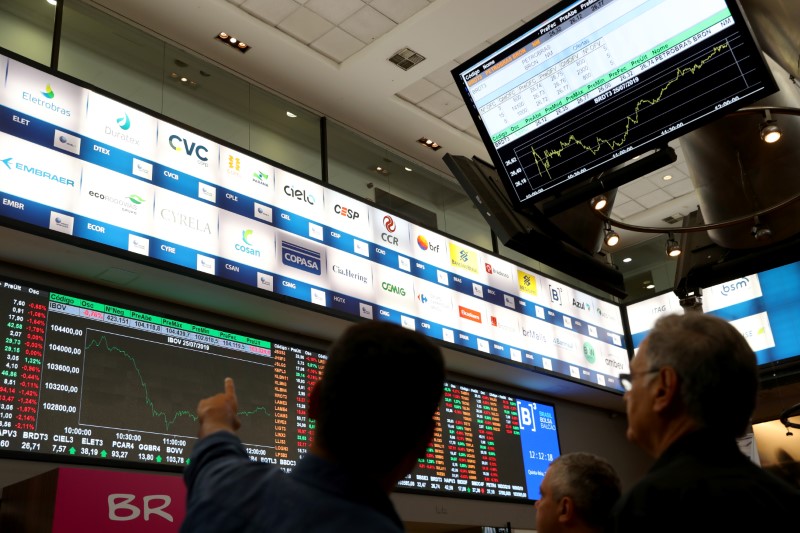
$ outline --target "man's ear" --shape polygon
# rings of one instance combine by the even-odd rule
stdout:
[[[679,393],[679,376],[673,367],[665,366],[659,370],[657,377],[655,379],[656,382],[654,386],[656,387],[653,407],[656,412],[660,412],[674,404]]]
[[[575,509],[574,508],[574,503],[569,496],[565,496],[560,499],[558,503],[557,510],[558,521],[561,523],[567,523],[572,521]]]

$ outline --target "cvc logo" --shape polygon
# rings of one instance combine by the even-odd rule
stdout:
[[[187,140],[183,139],[177,135],[171,135],[168,142],[171,148],[177,152],[185,151],[186,154],[190,156],[195,155],[201,162],[207,162],[208,160],[207,154],[208,150],[205,146],[197,144],[193,142],[189,143]]]

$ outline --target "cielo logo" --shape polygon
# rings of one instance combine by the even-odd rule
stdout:
[[[89,196],[111,204],[120,207],[122,211],[134,214],[137,214],[139,208],[146,200],[138,195],[132,194],[126,197],[117,197],[90,190],[88,194]]]
[[[64,177],[29,164],[25,163],[13,162],[13,156],[0,160],[9,170],[14,170],[52,181],[68,187],[75,187],[75,183],[72,179]]]
[[[166,208],[161,210],[160,215],[163,220],[169,223],[184,227],[197,232],[208,234],[210,235],[212,232],[210,223],[201,220],[192,215],[182,213]]]
[[[173,133],[168,140],[169,145],[175,152],[184,152],[188,156],[195,156],[199,161],[197,163],[208,167],[208,149],[204,146],[194,142],[190,142]]]
[[[321,253],[304,247],[297,244],[282,240],[281,246],[282,248],[282,261],[285,265],[305,271],[315,275],[321,275]]]
[[[359,213],[351,208],[345,207],[337,203],[334,207],[334,211],[335,213],[350,219],[354,220],[360,217]]]
[[[131,125],[131,121],[127,113],[124,113],[124,116],[117,118],[116,121],[121,130],[127,130],[129,129]]]
[[[402,296],[406,296],[406,291],[403,287],[386,282],[382,282],[381,287],[384,291]]]
[[[394,246],[398,246],[400,240],[392,234],[396,231],[396,224],[393,218],[389,215],[385,215],[382,220],[384,228],[386,229],[386,232],[381,233],[381,239],[385,242]]]
[[[36,95],[26,91],[22,91],[22,98],[23,100],[32,104],[67,117],[71,116],[71,112],[70,110],[57,105],[52,101],[55,97],[55,93],[49,82],[46,86],[45,91],[40,91],[40,94],[45,98],[43,99]]]
[[[304,189],[294,189],[291,185],[286,185],[283,189],[285,195],[306,203],[310,205],[315,205],[316,201],[315,197],[309,193]]]
[[[254,248],[252,243],[250,242],[254,232],[252,229],[246,229],[242,231],[241,237],[243,244],[236,243],[234,247],[236,250],[255,257],[260,257],[261,253],[258,249]]]

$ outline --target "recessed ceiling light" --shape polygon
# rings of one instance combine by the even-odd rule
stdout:
[[[664,175],[662,179],[665,181],[668,181],[672,179],[673,177],[674,176],[667,174],[669,175]]]
[[[182,77],[181,76],[180,81],[186,83],[188,80],[188,78],[184,77]]]
[[[290,111],[287,111],[286,114],[287,117],[292,118],[296,118],[297,116],[297,115]]]
[[[231,35],[226,32],[219,32],[215,37],[215,39],[219,40],[238,50],[243,53],[249,50],[251,47],[237,38]]]
[[[47,2],[51,5],[56,6],[57,4],[57,0],[47,0]]]
[[[654,289],[655,287],[655,285],[651,283],[646,286],[646,289]]]
[[[409,172],[410,172],[413,170],[409,167],[404,167],[405,170]]]
[[[631,257],[627,257],[623,259],[623,261],[624,263],[628,263],[632,261],[632,258]]]
[[[432,140],[424,137],[423,137],[419,139],[418,138],[418,142],[430,148],[435,151],[440,149],[441,147],[442,146]]]

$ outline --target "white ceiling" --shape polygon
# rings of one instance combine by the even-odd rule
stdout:
[[[87,0],[111,13],[135,23],[169,41],[183,47],[315,111],[343,123],[444,174],[451,175],[441,158],[446,152],[490,160],[450,73],[451,69],[554,4],[554,0],[503,0],[499,3],[478,0]],[[697,199],[677,141],[672,144],[678,153],[678,162],[619,188],[611,217],[633,225],[669,227],[663,220],[668,217],[678,218],[696,209]],[[408,47],[426,59],[405,71],[389,61],[390,56]],[[245,55],[214,38],[222,30],[252,46]],[[622,237],[621,249],[654,237],[653,233],[634,233],[618,230]],[[434,153],[417,142],[420,137],[431,138],[444,148]]]

